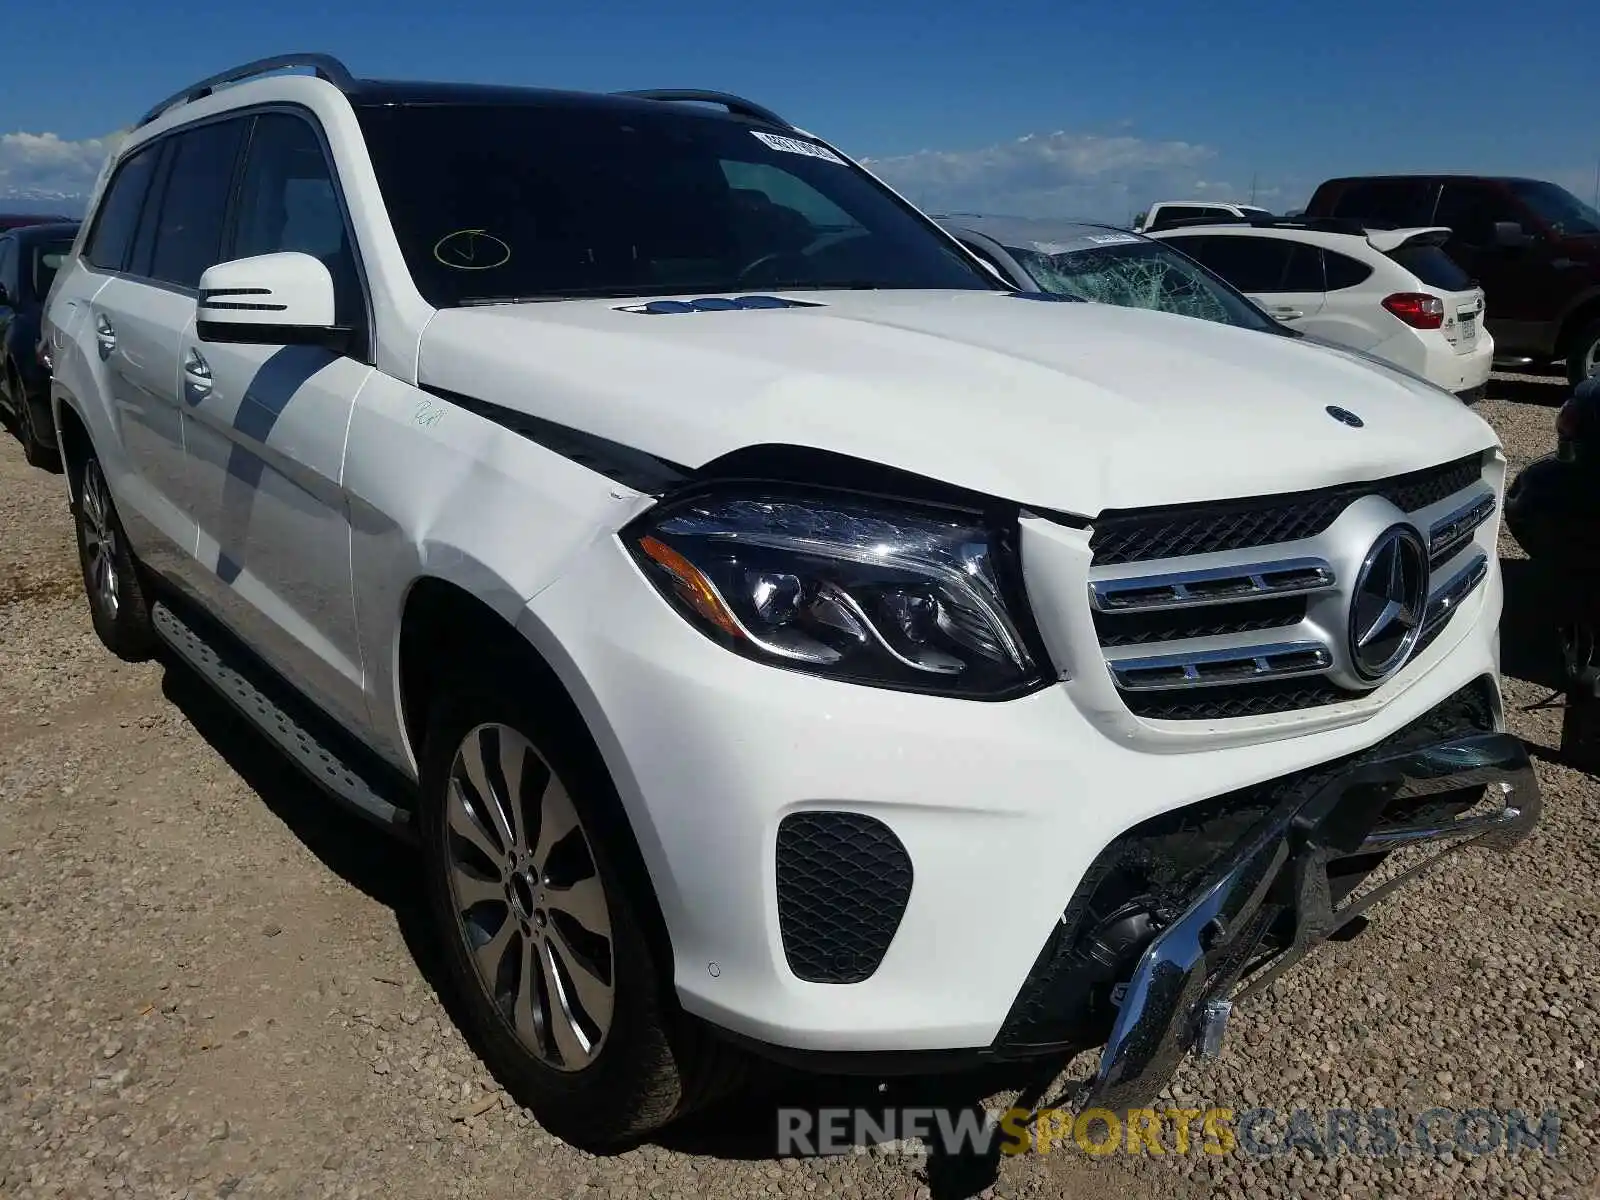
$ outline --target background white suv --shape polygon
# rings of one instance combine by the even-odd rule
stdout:
[[[1081,1047],[1107,1044],[1087,1097],[1112,1109],[1152,1099],[1188,1048],[1215,1046],[1238,986],[1259,986],[1360,911],[1328,911],[1396,846],[1461,835],[1521,836],[1539,811],[1527,755],[1500,723],[1496,534],[1506,461],[1489,426],[1433,387],[1342,353],[1203,320],[1007,289],[940,227],[826,144],[752,102],[713,93],[589,94],[358,79],[334,59],[301,56],[251,64],[188,88],[145,115],[118,149],[48,306],[53,398],[91,616],[107,647],[134,658],[163,642],[334,797],[419,846],[420,885],[458,1012],[496,1073],[548,1128],[591,1147],[634,1140],[731,1084],[744,1051],[883,1074],[1011,1059],[1057,1066]]]
[[[1494,341],[1483,327],[1484,293],[1441,248],[1450,235],[1448,228],[1369,229],[1350,221],[1273,219],[1267,222],[1186,226],[1152,234],[1213,270],[1285,324],[1312,337],[1379,357],[1471,402],[1481,397],[1492,367]]]
[[[1147,233],[1189,223],[1236,219],[1270,219],[1272,215],[1269,211],[1255,206],[1226,202],[1204,201],[1165,201],[1152,204],[1147,211],[1138,214],[1132,226],[1133,231]]]

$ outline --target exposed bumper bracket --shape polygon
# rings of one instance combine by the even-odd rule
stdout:
[[[1530,760],[1520,739],[1504,733],[1471,733],[1362,763],[1280,806],[1209,878],[1196,901],[1148,945],[1128,982],[1095,1076],[1085,1085],[1083,1104],[1115,1110],[1148,1104],[1191,1049],[1208,1058],[1217,1055],[1232,1004],[1264,989],[1283,971],[1378,902],[1455,851],[1473,845],[1507,849],[1527,836],[1539,819],[1541,803]],[[1335,908],[1328,866],[1353,855],[1385,852],[1420,843],[1440,843],[1439,852],[1352,901]],[[1482,786],[1485,798],[1458,818],[1388,824],[1382,818],[1398,800],[1419,804]],[[1264,935],[1288,914],[1293,926],[1292,940],[1263,952]]]

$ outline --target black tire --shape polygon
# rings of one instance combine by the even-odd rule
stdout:
[[[10,385],[10,393],[16,405],[16,424],[17,434],[26,461],[32,467],[48,470],[58,470],[60,463],[59,457],[55,450],[43,443],[38,436],[32,403],[26,394],[21,379],[13,372]]]
[[[1564,687],[1569,703],[1590,705],[1600,698],[1600,647],[1595,626],[1587,619],[1575,618],[1562,623],[1559,633],[1563,662]]]
[[[433,707],[422,754],[420,828],[428,910],[466,1030],[493,1073],[545,1128],[578,1147],[601,1153],[625,1147],[729,1090],[739,1079],[739,1056],[678,1010],[669,990],[670,964],[657,961],[640,919],[639,887],[621,839],[623,812],[607,773],[585,737],[563,718],[493,685],[457,685]],[[467,738],[485,727],[495,727],[482,758],[499,763],[501,744],[524,745],[504,730],[520,735],[542,763],[519,773],[519,787],[507,788],[504,771],[486,776],[492,790],[519,791],[542,813],[550,812],[539,772],[560,783],[576,814],[587,855],[569,854],[580,883],[599,879],[610,929],[610,1019],[585,1065],[573,1070],[551,1065],[516,1032],[517,997],[532,954],[542,963],[547,942],[567,966],[565,992],[580,995],[570,941],[555,936],[568,918],[551,883],[553,855],[531,865],[537,896],[513,894],[515,870],[473,849],[450,828],[449,795],[458,752],[471,753]],[[476,873],[497,896],[468,903],[475,931],[469,933],[451,880],[466,856],[491,867]],[[468,940],[478,941],[477,957],[498,962],[499,998],[491,997]],[[549,994],[552,967],[536,965],[532,1005]],[[517,822],[531,848],[536,824],[526,807]],[[604,958],[590,943],[590,962]]]
[[[1566,360],[1569,382],[1574,388],[1583,383],[1588,376],[1585,364],[1595,364],[1595,370],[1600,371],[1600,318],[1589,322],[1578,331],[1569,346]]]
[[[91,453],[75,470],[72,507],[84,585],[96,634],[105,646],[124,661],[144,661],[153,655],[157,640],[150,616],[144,583],[97,458]]]

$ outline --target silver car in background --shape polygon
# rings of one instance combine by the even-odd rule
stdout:
[[[1024,291],[1056,293],[1087,301],[1158,310],[1280,335],[1297,336],[1225,281],[1172,246],[1110,225],[1064,220],[951,214],[935,216],[936,221],[1014,286]]]

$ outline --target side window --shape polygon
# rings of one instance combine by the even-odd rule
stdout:
[[[93,267],[115,271],[123,269],[147,190],[158,159],[158,147],[144,147],[118,165],[106,189],[95,217],[95,223],[85,247],[84,257]]]
[[[278,252],[302,252],[318,258],[328,267],[335,285],[337,318],[341,324],[356,324],[362,311],[361,289],[353,249],[333,177],[317,133],[308,121],[290,113],[268,113],[257,117],[247,150],[238,199],[238,214],[230,258],[243,258]]]
[[[149,274],[156,279],[186,287],[196,287],[203,271],[221,260],[222,240],[229,195],[245,122],[239,118],[205,125],[177,135],[156,222]]]
[[[1156,213],[1150,228],[1157,230],[1168,228],[1185,221],[1200,219],[1214,219],[1211,210],[1196,206],[1161,206]]]
[[[132,240],[132,246],[124,265],[125,270],[136,276],[149,277],[152,271],[152,260],[155,237],[173,161],[176,143],[171,137],[161,141],[142,213]]]
[[[1247,236],[1198,236],[1169,239],[1180,250],[1196,259],[1243,293],[1258,293],[1280,291],[1295,244],[1286,240]]]
[[[1327,289],[1323,263],[1323,251],[1318,247],[1303,243],[1293,242],[1291,247],[1282,281],[1277,289],[1286,292],[1322,293]]]
[[[1372,268],[1357,260],[1337,252],[1324,249],[1323,254],[1326,276],[1326,287],[1329,292],[1357,286],[1366,281],[1372,275]]]
[[[1516,209],[1508,196],[1492,188],[1477,183],[1447,183],[1443,188],[1432,224],[1451,228],[1453,240],[1467,246],[1482,247],[1492,243],[1495,221],[1525,221],[1524,215]]]
[[[1353,184],[1337,198],[1331,215],[1397,228],[1426,224],[1434,186],[1425,180],[1381,180]]]

